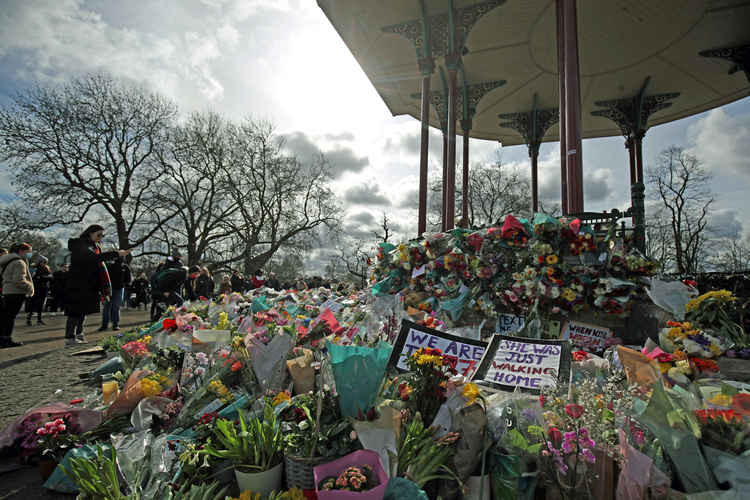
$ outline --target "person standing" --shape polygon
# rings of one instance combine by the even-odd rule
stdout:
[[[42,314],[44,307],[50,288],[53,277],[50,269],[48,265],[48,260],[45,256],[39,258],[36,269],[33,276],[34,290],[34,294],[31,300],[30,306],[27,312],[27,325],[32,327],[32,317],[35,312],[37,313],[37,325],[44,325],[42,318]]]
[[[111,320],[113,330],[119,330],[120,315],[120,311],[124,298],[124,293],[125,287],[129,285],[132,279],[130,270],[123,258],[118,256],[108,268],[111,282],[112,294],[108,301],[104,301],[102,312],[102,323],[98,331],[106,331]]]
[[[11,340],[16,317],[20,311],[27,297],[32,297],[34,293],[34,285],[26,261],[27,255],[32,251],[32,247],[27,243],[18,243],[10,247],[10,252],[0,258],[0,277],[2,283],[3,306],[0,312],[0,348],[18,347],[24,344]]]
[[[64,296],[65,284],[68,273],[68,267],[66,264],[62,264],[57,271],[53,272],[53,279],[51,287],[52,297],[51,312],[57,312],[57,310],[64,310]]]
[[[215,283],[207,267],[203,267],[201,270],[201,274],[197,277],[196,282],[196,293],[199,298],[204,297],[210,300],[214,294]]]
[[[132,286],[133,293],[137,294],[136,295],[136,303],[135,307],[140,309],[140,305],[143,304],[145,308],[148,303],[149,298],[148,298],[150,287],[150,285],[145,273],[141,273],[138,278],[133,281]]]
[[[239,272],[235,270],[232,274],[231,279],[231,292],[243,293],[245,286],[245,282],[242,276]]]
[[[262,270],[259,269],[255,271],[255,272],[251,279],[252,288],[257,289],[263,287],[265,283],[265,281]]]
[[[232,284],[229,276],[228,275],[224,275],[220,284],[219,291],[220,295],[221,294],[227,295],[232,293]]]
[[[119,256],[124,257],[130,254],[130,250],[103,252],[101,248],[101,241],[104,235],[104,228],[99,225],[91,225],[77,238],[73,238],[68,241],[68,248],[71,253],[71,263],[65,290],[65,311],[67,318],[65,334],[66,345],[73,345],[77,343],[86,343],[83,332],[85,316],[99,312],[102,299],[111,296],[112,290],[110,278],[105,261],[112,261]]]

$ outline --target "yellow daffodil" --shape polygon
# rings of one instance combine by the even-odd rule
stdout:
[[[462,391],[462,395],[467,401],[466,406],[472,405],[475,401],[479,394],[479,390],[476,384],[472,383],[468,383],[464,385]]]
[[[731,406],[732,396],[727,395],[722,393],[717,393],[716,395],[706,401],[714,405],[727,407]]]
[[[142,342],[146,343],[144,344],[149,344],[152,340],[152,336],[148,335],[145,336],[141,338]]]
[[[277,394],[274,398],[272,402],[273,407],[277,406],[285,401],[289,401],[291,399],[290,395],[286,391],[282,391]]]
[[[557,255],[551,254],[553,255],[548,255],[546,258],[546,263],[549,265],[554,265],[558,263],[558,259]]]

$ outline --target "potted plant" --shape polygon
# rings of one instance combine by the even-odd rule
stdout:
[[[37,442],[37,448],[41,454],[39,466],[42,479],[46,480],[52,473],[69,449],[74,447],[79,438],[68,431],[68,426],[63,419],[60,418],[46,423],[41,427],[36,430],[36,435],[40,437]]]
[[[315,486],[313,472],[314,467],[345,455],[358,448],[357,436],[350,424],[342,417],[336,397],[329,391],[322,390],[315,394],[311,393],[299,395],[290,400],[287,407],[280,413],[284,438],[284,458],[286,467],[287,487],[299,487],[304,490],[314,490]]]
[[[271,491],[280,489],[282,476],[282,438],[281,425],[275,414],[271,405],[267,403],[261,419],[256,417],[247,421],[240,410],[237,423],[224,419],[216,420],[213,435],[208,441],[201,453],[223,459],[229,459],[234,463],[235,475],[241,491],[249,490],[262,496],[268,495]]]

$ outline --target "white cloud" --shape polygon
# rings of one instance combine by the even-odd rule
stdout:
[[[750,114],[739,118],[729,115],[724,109],[718,108],[711,111],[687,128],[687,138],[692,144],[688,151],[703,161],[708,168],[713,171],[728,171],[750,177]]]

